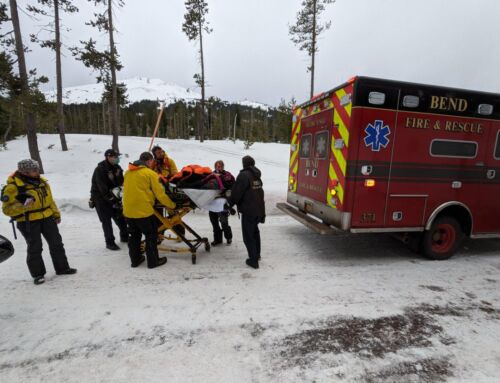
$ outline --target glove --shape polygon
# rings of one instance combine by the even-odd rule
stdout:
[[[61,223],[61,219],[59,216],[58,218],[54,218],[54,221],[57,222],[55,223],[59,225]]]
[[[89,208],[91,209],[95,208],[95,202],[91,199],[89,199],[88,204]]]
[[[235,215],[236,214],[236,210],[227,203],[226,202],[223,206],[224,210],[229,212],[231,215]]]
[[[122,209],[122,205],[121,202],[115,202],[114,204],[113,202],[112,208],[117,210],[121,210]]]
[[[265,215],[261,217],[260,223],[264,224],[265,222],[266,215],[265,217]]]

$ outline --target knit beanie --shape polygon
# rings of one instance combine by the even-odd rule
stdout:
[[[39,171],[40,169],[39,163],[35,160],[31,159],[26,159],[19,161],[17,165],[18,171],[22,172]]]

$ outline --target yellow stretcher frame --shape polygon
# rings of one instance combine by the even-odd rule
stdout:
[[[210,244],[208,238],[202,237],[183,221],[182,218],[195,209],[191,206],[186,206],[178,209],[170,210],[162,206],[156,206],[155,209],[154,214],[162,224],[158,228],[158,252],[191,253],[192,264],[196,264],[197,257],[196,254],[198,248],[202,245],[204,245],[205,251],[210,252]],[[172,240],[178,242],[184,242],[187,246],[187,248],[178,248],[161,245],[162,240]],[[178,230],[179,226],[183,227],[188,232],[192,234],[196,238],[192,239],[187,239],[184,233],[183,233]],[[163,235],[164,230],[168,230],[175,235]],[[159,211],[163,213],[162,215]]]

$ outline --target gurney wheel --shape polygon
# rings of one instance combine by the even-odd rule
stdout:
[[[193,253],[192,256],[192,263],[193,265],[196,264],[196,254]]]
[[[205,251],[210,252],[211,247],[209,242],[207,242],[209,241],[205,242]]]

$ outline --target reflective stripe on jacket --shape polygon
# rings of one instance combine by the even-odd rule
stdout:
[[[23,181],[21,177],[16,173],[8,177],[7,182],[2,194],[2,210],[4,214],[13,218],[18,222],[24,222],[27,216],[29,221],[34,221],[53,216],[56,220],[60,218],[60,212],[53,198],[50,187],[46,179],[41,176],[39,184],[33,184]],[[27,197],[33,198],[34,202],[29,207],[25,207],[21,201],[26,200]]]

